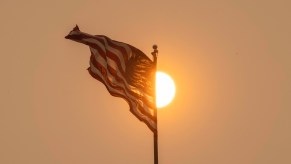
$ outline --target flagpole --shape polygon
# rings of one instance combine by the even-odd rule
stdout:
[[[156,132],[158,131],[154,132],[154,164],[158,164],[158,132]]]
[[[154,92],[155,93],[154,100],[155,109],[154,112],[154,116],[156,120],[156,130],[154,132],[154,164],[158,164],[158,117],[157,113],[156,98],[156,78],[157,62],[157,56],[158,52],[157,47],[158,49],[157,45],[153,45],[154,52],[152,52],[153,58],[154,58],[155,74]]]

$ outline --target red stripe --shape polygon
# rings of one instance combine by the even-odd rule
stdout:
[[[89,39],[87,38],[95,39],[96,41],[96,38],[84,35],[81,35],[79,40],[77,41],[81,41],[80,42],[85,44],[92,48],[96,49],[103,58],[106,59],[106,52],[103,51],[98,44],[96,44],[89,42],[83,39]],[[101,42],[101,45],[102,43],[104,47],[105,47],[103,43]],[[98,41],[100,42],[101,41],[97,40]]]
[[[154,109],[155,108],[153,103],[149,102],[146,98],[142,97],[139,95],[133,92],[129,89],[127,87],[125,82],[122,78],[118,76],[116,70],[109,65],[108,64],[106,69],[104,66],[103,66],[97,61],[96,60],[94,56],[92,54],[90,59],[91,61],[91,62],[96,68],[101,67],[100,70],[105,70],[107,69],[111,75],[115,77],[115,79],[123,85],[129,93],[130,94],[140,99],[149,107]]]
[[[92,63],[97,70],[99,70],[99,71],[110,85],[111,87],[123,93],[124,94],[125,94],[125,90],[121,87],[114,85],[108,78],[107,73],[107,69],[100,64],[93,59],[92,58],[95,58],[91,56],[91,63]],[[94,61],[96,62],[94,63],[93,63]]]
[[[126,62],[124,61],[120,61],[120,59],[117,54],[116,54],[112,52],[106,48],[106,45],[103,39],[96,37],[93,38],[95,39],[102,43],[104,46],[106,50],[106,57],[108,57],[114,61],[115,61],[115,62],[117,65],[123,77],[124,76],[125,78],[125,73],[122,67],[121,62],[124,62],[125,67],[126,66]],[[124,60],[126,60],[127,57],[124,58],[124,56],[121,58]]]
[[[91,62],[94,66],[97,69],[101,72],[103,76],[106,80],[109,85],[113,88],[117,90],[118,90],[126,95],[126,92],[127,91],[133,96],[137,98],[135,99],[140,99],[142,100],[140,96],[132,92],[128,89],[127,88],[123,83],[123,87],[124,85],[126,89],[126,91],[125,90],[124,88],[117,86],[114,84],[108,79],[107,72],[106,68],[101,65],[98,61],[94,60],[94,58],[95,57],[91,56]],[[152,117],[151,113],[148,112],[150,111],[147,111],[142,108],[141,113],[144,113],[142,114],[149,116],[147,117]]]
[[[140,116],[136,114],[133,108],[130,100],[123,95],[117,93],[111,92],[107,85],[106,84],[101,77],[100,78],[98,74],[96,74],[90,70],[90,69],[89,67],[88,71],[90,75],[105,85],[106,88],[111,95],[116,97],[120,97],[124,99],[126,101],[127,101],[130,107],[130,110],[132,114],[136,116],[139,120],[144,122],[154,133],[156,129],[157,128],[152,127],[150,123],[145,119],[141,118]],[[156,118],[152,117],[148,117],[155,123]]]
[[[80,36],[80,38],[82,42],[83,43],[87,45],[92,48],[96,49],[105,60],[107,56],[108,57],[112,59],[114,61],[115,61],[122,75],[125,76],[125,73],[121,65],[121,62],[118,56],[112,52],[110,51],[106,48],[104,40],[95,36],[90,37],[90,36],[89,36],[84,35]],[[89,42],[83,39],[88,39],[86,38],[96,39],[94,40],[101,42],[99,43],[103,44],[104,48],[105,48],[106,52],[103,51],[99,46],[99,45]]]
[[[113,60],[117,65],[119,70],[120,70],[120,71],[123,77],[124,76],[125,78],[125,73],[123,69],[122,68],[120,60],[115,54],[109,51],[107,51],[106,56]]]
[[[114,89],[115,90],[122,92],[125,96],[126,94],[126,92],[125,94],[123,88],[121,88],[117,86],[112,85],[112,83],[107,79],[109,78],[103,77],[107,80],[106,81],[110,87]],[[153,120],[154,120],[154,116],[151,115],[151,113],[147,113],[149,112],[144,109],[145,108],[140,107],[139,109],[140,113],[141,113],[146,116],[152,119]],[[136,101],[132,99],[128,97],[128,99],[130,99],[134,101]],[[107,75],[102,75],[105,76]],[[97,73],[96,75],[98,75]]]
[[[91,46],[92,45],[88,46],[92,49],[98,50],[97,51],[99,56],[100,55],[103,59],[104,57],[105,62],[107,59],[106,58],[106,54],[105,53],[99,46],[95,45]],[[94,54],[90,49],[92,55],[92,52]]]
[[[90,60],[92,63],[92,64],[96,66],[96,68],[98,67],[102,67],[104,69],[108,69],[111,74],[112,75],[116,78],[118,82],[121,82],[125,87],[126,85],[126,84],[124,80],[122,79],[124,78],[119,77],[117,74],[116,70],[109,65],[107,63],[107,68],[106,68],[99,63],[95,58],[93,54],[91,53],[92,54]],[[139,95],[138,95],[130,90],[131,89],[127,89],[130,93],[132,95],[136,97],[139,97]],[[124,75],[123,77],[125,78]]]
[[[106,36],[102,35],[96,35],[99,37],[104,37],[102,38],[106,39],[107,42],[109,46],[113,47],[115,49],[119,50],[123,56],[124,62],[127,63],[129,57],[124,47],[119,45],[116,45],[116,43],[117,41],[112,40]],[[117,43],[124,44],[124,46],[130,47],[127,45],[129,44],[121,43],[123,42],[119,42]]]
[[[121,58],[125,61],[120,61],[119,55],[118,55],[113,52],[112,52],[106,48],[106,44],[105,44],[104,40],[100,38],[96,38],[96,39],[104,44],[104,48],[105,47],[107,51],[106,52],[107,57],[108,57],[115,61],[117,64],[119,68],[122,72],[121,72],[123,75],[124,77],[125,72],[123,71],[121,63],[123,62],[125,66],[127,62],[126,62],[128,57],[127,55],[123,55]],[[108,45],[112,47],[110,43],[108,43],[108,40],[107,43],[110,44]],[[105,38],[106,40],[106,37]]]

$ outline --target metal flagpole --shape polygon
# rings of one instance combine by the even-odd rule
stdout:
[[[154,133],[154,164],[158,164],[158,131],[157,131],[155,132]]]
[[[156,129],[154,133],[154,164],[158,164],[158,122],[156,101],[156,78],[157,62],[157,56],[158,52],[157,47],[158,49],[157,45],[153,45],[154,52],[152,52],[152,53],[154,60],[155,69],[155,73],[154,77],[155,75],[154,88],[154,106],[155,104],[154,116],[156,120]]]

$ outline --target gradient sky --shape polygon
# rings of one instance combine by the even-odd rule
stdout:
[[[92,78],[87,71],[90,53],[87,46],[63,39],[77,23],[83,32],[94,34],[101,34],[133,45],[149,55],[155,42],[159,46],[158,69],[171,75],[175,80],[177,91],[174,101],[168,106],[158,111],[159,121],[159,152],[160,164],[291,164],[291,20],[291,1],[283,0],[234,0],[214,1],[204,0],[196,1],[176,0],[143,1],[131,0],[116,1],[110,0],[103,1],[93,0],[49,0],[45,1],[30,0],[26,1],[0,1],[1,34],[0,43],[1,90],[0,95],[0,164],[94,164],[98,163],[123,164],[153,164],[153,140],[151,131],[129,112],[129,107],[124,100],[110,96],[103,85]]]

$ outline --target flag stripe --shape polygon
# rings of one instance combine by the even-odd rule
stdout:
[[[131,98],[127,95],[126,94],[123,89],[119,87],[113,86],[112,85],[110,81],[111,80],[108,80],[106,76],[106,72],[101,72],[94,67],[92,67],[89,71],[91,75],[95,75],[93,77],[102,82],[102,83],[106,83],[106,87],[109,92],[115,94],[114,96],[119,97],[121,97],[125,99],[131,103],[132,104],[137,104],[135,105],[139,106],[137,101],[134,101],[134,98]],[[139,108],[139,110],[136,109],[138,108],[132,108],[131,111],[141,113],[140,117],[148,118],[143,116],[145,115],[148,116],[151,120],[155,120],[152,116],[145,112],[143,108]],[[100,78],[95,78],[98,77]],[[103,80],[100,80],[101,79]]]
[[[135,95],[131,95],[130,91],[123,85],[116,81],[114,77],[110,74],[108,74],[107,69],[102,66],[99,62],[95,61],[95,59],[92,59],[93,58],[95,57],[91,56],[91,65],[90,68],[91,68],[93,73],[96,73],[101,72],[108,85],[109,85],[113,88],[117,90],[118,90],[131,99],[137,99],[135,98],[139,95],[133,96]],[[152,113],[149,109],[146,104],[143,104],[144,108],[141,108],[143,114],[147,115],[148,117],[152,117]]]
[[[123,59],[125,64],[127,63],[129,56],[127,52],[126,51],[125,47],[129,47],[128,46],[124,46],[124,43],[122,46],[121,44],[117,45],[115,40],[115,42],[114,42],[109,38],[105,36],[100,36],[99,34],[99,37],[105,41],[105,46],[107,42],[107,44],[110,48],[111,47],[116,50],[120,52],[116,52],[116,54],[121,55],[122,55],[122,59]],[[97,36],[98,38],[98,35]]]
[[[96,51],[92,48],[91,49],[91,55],[95,57],[90,59],[94,61],[93,64],[98,61],[98,63],[102,65],[104,68],[105,69],[110,69],[113,74],[112,74],[116,79],[119,79],[116,81],[123,83],[123,86],[124,84],[126,88],[130,93],[130,94],[136,97],[139,97],[139,95],[145,95],[143,96],[147,98],[142,98],[142,99],[146,104],[152,108],[154,108],[153,103],[154,100],[149,97],[149,95],[141,91],[138,93],[133,92],[132,89],[128,89],[131,87],[129,85],[124,78],[124,76],[120,75],[120,70],[118,69],[114,69],[116,67],[116,62],[108,58],[108,59],[106,62],[104,59],[100,58]],[[113,69],[114,70],[114,73],[113,73]]]
[[[107,82],[110,86],[111,87],[117,90],[124,95],[131,99],[135,99],[135,98],[129,95],[124,88],[123,88],[119,86],[114,85],[114,83],[112,83],[108,77],[104,77]],[[140,101],[135,101],[141,106],[142,106],[144,107],[140,109],[143,114],[148,116],[149,117],[154,118],[152,117],[152,113],[151,111],[146,105],[141,103]],[[95,71],[93,71],[95,70],[91,68],[93,73],[98,73]],[[102,75],[105,76],[107,75]]]
[[[113,88],[107,83],[106,82],[100,74],[100,72],[96,72],[95,74],[92,69],[88,69],[88,70],[92,77],[93,77],[104,84],[108,91],[111,95],[116,97],[120,97],[127,101],[130,107],[130,111],[140,120],[146,123],[146,124],[153,132],[156,128],[156,122],[155,124],[156,119],[154,118],[152,118],[150,119],[142,115],[144,114],[135,109],[137,108],[133,108],[133,102],[121,93],[117,92],[116,88]]]
[[[95,38],[93,38],[89,36],[85,36],[85,38],[84,39],[97,46],[99,45],[99,43],[103,44],[105,46],[106,50],[104,51],[106,55],[107,56],[113,59],[117,62],[119,69],[123,70],[122,71],[122,73],[125,77],[125,64],[128,58],[128,55],[125,55],[123,56],[120,51],[111,46],[112,45],[107,43],[109,43],[107,39],[101,36],[92,36]]]

